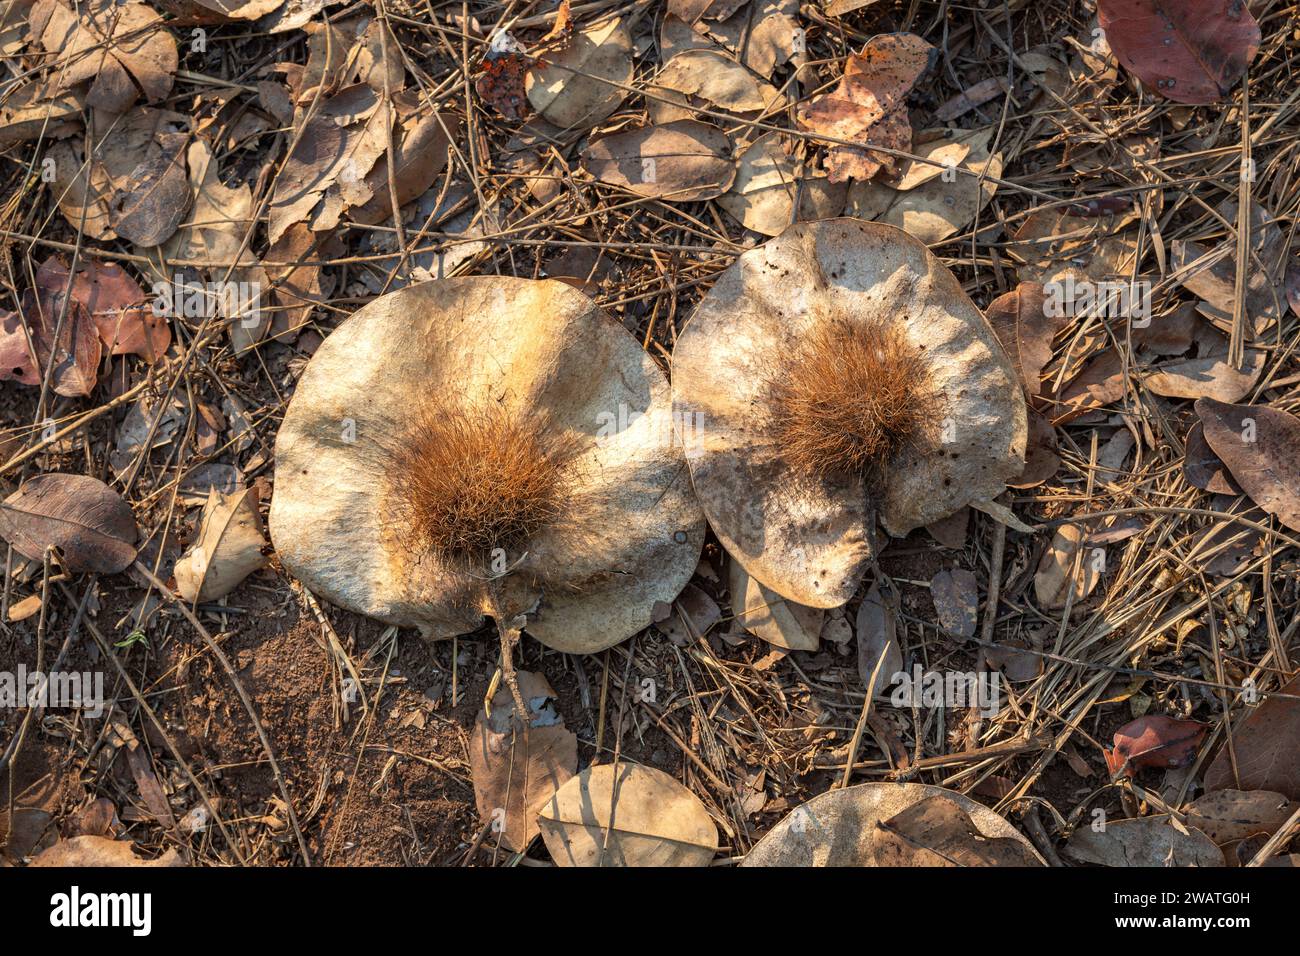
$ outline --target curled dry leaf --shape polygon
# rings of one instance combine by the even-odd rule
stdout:
[[[1238,82],[1255,56],[1261,40],[1260,26],[1241,0],[1097,0],[1098,19],[1111,49],[1120,63],[1150,89],[1178,103],[1207,104],[1223,99]]]
[[[624,762],[614,765],[601,765],[588,768],[561,787],[542,808],[537,818],[547,848],[557,866],[707,866],[718,850],[717,830],[708,812],[696,796],[667,774],[646,766]]]
[[[1300,419],[1284,411],[1261,405],[1234,405],[1203,397],[1194,405],[1202,423],[1206,442],[1227,468],[1233,478],[1260,508],[1272,515],[1292,531],[1300,531]]]
[[[847,190],[845,184],[832,184],[825,176],[797,175],[795,163],[782,147],[780,134],[773,132],[764,135],[743,150],[738,160],[735,180],[730,190],[716,200],[719,205],[745,227],[768,236],[777,235],[796,220],[809,221],[835,217],[842,211]]]
[[[1299,809],[1300,805],[1279,793],[1265,790],[1244,791],[1232,789],[1227,789],[1205,794],[1193,801],[1185,808],[1187,824],[1201,830],[1220,848],[1258,834],[1272,835]]]
[[[47,52],[59,56],[54,74],[59,89],[68,89],[89,82],[85,104],[95,109],[114,114],[125,113],[142,91],[148,102],[158,102],[169,95],[179,62],[175,39],[163,25],[163,19],[145,3],[92,0],[72,8],[59,0],[40,0],[32,6],[30,21],[32,34]]]
[[[104,345],[112,355],[134,354],[151,363],[158,361],[170,346],[171,332],[165,318],[155,313],[142,288],[120,266],[91,259],[79,261],[76,277],[70,276],[67,265],[56,256],[50,256],[38,269],[36,278],[39,289],[54,295],[65,294],[70,288],[72,297],[86,309]]]
[[[469,744],[469,757],[479,819],[490,824],[505,848],[521,852],[539,833],[537,815],[560,787],[573,777],[577,769],[577,736],[565,727],[552,702],[557,696],[542,674],[522,671],[516,673],[520,691],[528,710],[529,730],[525,736],[510,688],[502,686],[491,699],[491,715],[480,708]]]
[[[796,116],[799,128],[821,136],[863,145],[828,144],[825,165],[831,181],[838,182],[848,179],[868,180],[882,169],[892,172],[898,161],[893,157],[865,147],[875,145],[908,152],[912,143],[912,131],[906,108],[906,98],[917,81],[930,67],[936,57],[936,49],[912,33],[883,34],[869,40],[860,53],[849,56],[838,88],[833,92],[814,97],[799,106]]]
[[[101,836],[83,835],[60,841],[37,855],[29,865],[35,867],[88,868],[111,867],[182,867],[187,866],[175,848],[170,849],[156,859],[150,860],[137,855],[135,851],[135,844],[129,841],[120,841]]]
[[[634,338],[578,291],[563,282],[494,277],[452,278],[414,285],[375,299],[330,333],[306,367],[277,437],[275,491],[270,510],[270,532],[283,565],[314,591],[348,609],[440,638],[476,630],[487,613],[503,624],[527,613],[529,633],[552,648],[577,653],[594,652],[618,643],[650,623],[655,602],[672,603],[695,570],[703,544],[704,522],[689,487],[664,375]],[[489,503],[482,512],[461,511],[449,494],[464,480]],[[475,472],[484,455],[505,455],[506,471]],[[521,468],[518,462],[553,461],[541,472]],[[547,510],[526,506],[535,488]],[[503,430],[509,442],[486,438]]]
[[[1064,608],[1068,599],[1075,607],[1091,594],[1101,580],[1104,568],[1104,551],[1087,545],[1080,525],[1066,524],[1057,530],[1049,546],[1043,555],[1034,578],[1035,595],[1043,609],[1054,610]],[[1081,546],[1085,549],[1081,558],[1077,558]],[[1079,560],[1078,572],[1074,571],[1076,560]],[[1069,597],[1073,582],[1073,598]]]
[[[1194,760],[1207,731],[1206,725],[1195,721],[1172,718],[1160,715],[1148,715],[1131,722],[1118,729],[1113,736],[1113,749],[1104,751],[1111,775],[1125,774],[1132,778],[1139,770],[1150,767],[1169,769],[1187,766]]]
[[[266,545],[258,503],[258,489],[254,486],[228,496],[213,488],[204,507],[195,540],[177,562],[174,573],[179,594],[189,603],[202,603],[216,600],[231,592],[249,575],[267,564]]]
[[[770,830],[741,862],[740,866],[847,867],[891,865],[887,848],[884,860],[878,855],[880,823],[889,821],[922,802],[937,797],[951,802],[967,817],[982,839],[990,840],[1013,840],[1022,846],[1029,862],[1043,866],[1043,862],[1027,839],[997,813],[963,795],[940,787],[913,783],[870,783],[824,792],[791,812]]]
[[[1110,867],[1221,867],[1225,865],[1223,854],[1209,837],[1196,828],[1175,827],[1166,815],[1108,822],[1103,830],[1095,830],[1089,826],[1080,826],[1069,839],[1064,851],[1069,856],[1081,862]]]
[[[641,196],[677,202],[687,202],[718,197],[730,187],[736,176],[735,164],[730,158],[730,142],[724,133],[715,127],[692,120],[680,120],[660,126],[651,126],[605,136],[591,142],[582,155],[582,167],[603,183],[623,187]]]
[[[674,408],[679,420],[699,423],[687,460],[697,496],[722,544],[747,572],[776,593],[810,607],[836,607],[851,598],[871,553],[872,511],[878,511],[886,531],[897,536],[946,516],[975,500],[996,496],[1023,467],[1026,407],[1011,364],[982,316],[951,275],[918,241],[890,227],[843,218],[795,225],[761,247],[743,254],[719,276],[679,337],[673,355]],[[892,338],[895,359],[908,365],[909,396],[928,410],[927,421],[954,426],[940,435],[921,429],[888,453],[870,495],[866,474],[847,466],[823,477],[786,455],[784,402],[771,383],[797,370],[839,369],[840,353],[822,361],[801,351],[800,343],[864,331]],[[852,394],[880,386],[877,381],[843,383],[834,370],[830,382]]]
[[[57,547],[63,564],[71,572],[117,573],[127,567],[135,559],[138,531],[132,510],[119,494],[95,478],[72,474],[43,474],[30,479],[0,504],[0,535],[24,557],[40,563],[47,548]]]
[[[549,52],[528,71],[525,81],[527,100],[545,120],[561,128],[589,129],[607,118],[624,100],[633,78],[632,41],[624,18],[614,18],[576,31],[567,44],[555,52]]]
[[[1300,801],[1300,699],[1300,676],[1282,687],[1281,692],[1291,697],[1269,696],[1243,720],[1239,720],[1233,725],[1232,746],[1220,749],[1203,776],[1207,793],[1228,788],[1276,791],[1291,800]]]
[[[969,639],[975,636],[978,617],[979,593],[977,579],[968,569],[958,567],[939,571],[931,581],[931,595],[941,627],[948,633]]]
[[[729,588],[734,618],[741,627],[769,643],[790,650],[814,651],[818,649],[826,611],[786,601],[748,575],[738,561],[733,559],[728,561],[729,573]]]
[[[921,800],[888,819],[878,822],[874,846],[876,865],[885,867],[974,866],[988,867],[1007,866],[1042,866],[1041,859],[1020,839],[1005,837],[986,837],[978,829],[967,812],[947,795],[936,795]]]

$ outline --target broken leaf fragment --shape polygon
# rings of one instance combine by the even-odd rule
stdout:
[[[604,866],[625,867],[648,866],[706,866],[718,851],[717,829],[706,808],[695,795],[662,771],[638,764],[625,762],[590,767],[563,785],[542,808],[537,819],[548,850],[557,866]]]
[[[313,591],[348,609],[438,638],[473,632],[489,614],[502,626],[525,614],[527,632],[552,648],[575,653],[595,652],[618,643],[651,623],[656,602],[671,604],[695,571],[703,544],[704,522],[691,492],[664,374],[630,334],[578,290],[560,281],[484,276],[425,282],[376,298],[325,338],[303,373],[276,439],[276,481],[270,512],[270,533],[283,565]],[[556,493],[544,513],[499,511],[499,504],[551,477]],[[461,481],[486,507],[471,514],[444,497],[445,481]],[[474,471],[482,455],[503,455],[515,485],[499,485],[500,473]],[[510,446],[488,440],[483,423],[512,436]],[[444,462],[434,473],[419,470],[421,461]],[[550,461],[554,472],[531,470]]]
[[[529,70],[525,79],[525,90],[529,102],[545,120],[561,128],[589,129],[608,117],[622,102],[633,79],[632,43],[624,18],[614,18],[576,31],[566,44],[556,52],[548,53]]]

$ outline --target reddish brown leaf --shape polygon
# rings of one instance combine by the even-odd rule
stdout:
[[[14,380],[25,385],[39,385],[41,379],[32,354],[32,345],[20,316],[15,312],[7,312],[0,316],[0,381]]]
[[[1293,531],[1300,531],[1300,419],[1286,412],[1263,405],[1234,405],[1205,398],[1197,401],[1195,407],[1204,427],[1204,436],[1209,446],[1225,464],[1232,476],[1258,506]]]
[[[1098,21],[1117,60],[1149,88],[1176,102],[1205,105],[1222,99],[1239,80],[1257,52],[1261,38],[1260,28],[1243,0],[1097,0]]]
[[[1218,753],[1205,773],[1204,781],[1206,792],[1224,789],[1265,790],[1277,792],[1292,800],[1300,800],[1300,699],[1300,677],[1296,677],[1280,690],[1289,697],[1270,696],[1247,717],[1234,723],[1231,752],[1226,745]],[[1234,775],[1232,758],[1235,754],[1236,775]]]
[[[165,317],[155,314],[142,288],[119,265],[88,260],[80,262],[75,278],[70,276],[66,264],[53,255],[39,266],[36,279],[39,289],[55,294],[67,292],[70,284],[72,297],[87,310],[101,340],[112,355],[137,354],[152,364],[162,357],[171,343],[171,333]]]
[[[1051,358],[1053,338],[1065,327],[1070,318],[1064,314],[1049,315],[1050,310],[1044,308],[1045,292],[1041,283],[1021,283],[1015,290],[997,297],[989,306],[985,314],[996,335],[1011,359],[1030,399],[1041,392],[1040,376],[1043,368]]]
[[[914,34],[900,33],[877,36],[868,42],[861,53],[849,57],[839,87],[833,92],[812,98],[798,108],[797,120],[800,128],[831,138],[910,151],[912,132],[906,109],[906,97],[916,82],[930,67],[936,55],[935,48]],[[830,183],[853,179],[868,180],[882,169],[893,173],[896,164],[891,156],[857,146],[830,144],[827,151],[826,166]]]
[[[53,365],[51,380],[53,390],[58,394],[70,397],[89,396],[97,383],[98,367],[102,353],[99,334],[88,312],[81,303],[62,294],[51,294],[29,290],[22,296],[22,311],[32,332],[38,361],[37,376],[42,378],[47,367]]]
[[[1113,737],[1114,749],[1105,751],[1108,768],[1113,776],[1122,772],[1131,777],[1139,770],[1147,767],[1174,768],[1185,766],[1193,760],[1208,729],[1203,723],[1160,716],[1146,716],[1133,721],[1117,730]]]

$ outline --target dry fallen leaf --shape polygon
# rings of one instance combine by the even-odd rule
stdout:
[[[857,644],[857,669],[865,691],[874,697],[886,697],[895,675],[903,671],[904,661],[897,642],[897,609],[892,599],[888,600],[883,596],[878,582],[874,582],[860,603],[856,616],[855,625]],[[874,683],[868,688],[873,672],[877,675]]]
[[[559,51],[547,54],[527,72],[525,90],[529,102],[545,120],[561,128],[589,129],[607,118],[625,99],[633,78],[632,42],[624,18],[614,18],[578,30]]]
[[[824,792],[791,812],[773,827],[751,850],[740,866],[829,867],[882,866],[877,854],[879,823],[889,820],[930,798],[938,797],[950,801],[966,816],[984,840],[1011,839],[1022,845],[1028,862],[1043,865],[1029,841],[1001,816],[964,795],[935,786],[912,783],[870,783]]]
[[[780,109],[783,97],[777,88],[758,79],[746,68],[719,52],[696,49],[677,54],[665,63],[645,92],[647,110],[652,124],[658,125],[681,119],[696,118],[696,108],[739,114],[767,114]],[[715,121],[713,117],[700,117]]]
[[[132,510],[119,494],[97,479],[84,475],[56,473],[39,475],[30,479],[0,504],[0,535],[25,557],[40,563],[47,548],[53,546],[59,549],[63,565],[71,572],[117,573],[128,566],[135,558],[138,533]]]
[[[1140,770],[1149,767],[1171,769],[1186,766],[1194,760],[1207,731],[1206,725],[1195,721],[1172,718],[1160,715],[1148,715],[1131,722],[1116,730],[1113,736],[1113,749],[1105,751],[1107,765],[1112,775],[1125,774],[1131,778]]]
[[[558,866],[707,866],[717,851],[717,830],[706,808],[689,790],[660,770],[625,762],[615,765],[606,764],[588,768],[562,786],[540,810],[538,820],[547,849]]]
[[[180,867],[187,866],[175,848],[169,849],[157,859],[149,860],[136,855],[134,842],[109,839],[101,836],[83,835],[60,841],[37,855],[29,865],[35,867],[88,868],[109,867]]]
[[[834,92],[814,97],[799,106],[796,118],[800,129],[825,137],[863,144],[850,146],[836,143],[827,145],[826,166],[831,182],[869,179],[882,169],[892,171],[898,162],[894,157],[865,148],[874,145],[910,152],[912,132],[906,109],[906,98],[917,81],[932,65],[937,55],[934,47],[910,33],[880,35],[867,42],[862,51],[848,57],[840,84]]]
[[[529,731],[525,737],[510,688],[503,684],[491,700],[491,717],[483,709],[479,711],[469,745],[469,759],[479,815],[506,848],[522,852],[539,832],[537,815],[546,803],[577,771],[577,736],[567,729],[552,702],[557,696],[542,674],[522,671],[516,673],[520,691],[529,713]]]
[[[737,623],[746,630],[775,646],[793,650],[814,651],[818,649],[826,611],[786,601],[748,575],[738,561],[733,559],[728,561],[730,594],[733,614]]]
[[[796,220],[809,221],[836,217],[843,210],[847,189],[845,184],[833,184],[824,176],[812,174],[796,175],[795,163],[782,147],[780,133],[768,133],[754,141],[739,155],[735,180],[729,191],[717,199],[717,203],[745,227],[769,236],[777,235]]]
[[[1279,793],[1265,790],[1248,791],[1225,789],[1205,794],[1188,804],[1185,810],[1187,824],[1202,831],[1219,846],[1223,847],[1257,834],[1271,835],[1289,819],[1300,806]]]
[[[1234,721],[1231,751],[1227,746],[1220,749],[1203,776],[1206,792],[1231,788],[1275,791],[1292,800],[1300,801],[1300,699],[1300,678],[1295,678],[1280,689],[1292,698],[1268,697],[1245,718]]]
[[[1288,412],[1262,405],[1235,405],[1204,398],[1197,401],[1195,407],[1202,423],[1207,444],[1222,461],[1234,479],[1260,508],[1278,518],[1281,523],[1293,531],[1300,531],[1300,421]]]
[[[660,126],[650,126],[605,136],[590,142],[582,157],[583,168],[602,183],[623,187],[641,196],[677,202],[687,202],[718,197],[730,187],[737,173],[730,155],[730,144],[725,134],[715,127],[692,120],[680,120]]]
[[[32,6],[31,29],[46,51],[58,56],[55,74],[60,89],[68,89],[89,82],[85,103],[92,108],[115,114],[125,113],[142,91],[149,102],[159,102],[170,94],[178,64],[177,46],[171,32],[164,28],[162,18],[145,3],[90,0],[71,8],[59,0],[40,0]]]
[[[258,489],[254,486],[228,497],[214,488],[210,493],[202,514],[195,540],[177,562],[174,573],[179,593],[189,603],[203,603],[213,601],[228,594],[249,575],[267,563],[266,546],[258,504]]]
[[[1208,104],[1225,98],[1246,70],[1259,48],[1261,29],[1244,2],[1217,0],[1184,0],[1174,3],[1145,0],[1098,0],[1097,13],[1111,50],[1122,65],[1155,92],[1179,103]]]
[[[71,296],[86,309],[97,330],[103,344],[112,355],[135,354],[151,364],[161,358],[171,344],[171,333],[166,318],[155,313],[143,289],[117,264],[88,259],[80,260],[75,278],[69,274],[67,265],[58,257],[50,256],[38,269],[36,279],[39,288],[53,295],[59,295],[71,289]]]
[[[1176,827],[1163,815],[1107,822],[1103,829],[1094,829],[1088,825],[1081,825],[1071,836],[1063,852],[1081,862],[1110,867],[1221,867],[1225,865],[1223,855],[1214,842],[1198,829]]]
[[[1030,867],[1043,865],[1035,852],[1025,845],[1023,839],[984,836],[964,809],[946,794],[928,797],[877,823],[873,849],[877,866],[888,867],[972,866],[989,867],[1007,866]]]
[[[968,569],[958,567],[950,570],[946,569],[939,571],[931,581],[931,595],[941,627],[950,634],[969,639],[975,635],[977,626],[979,599],[978,581]]]
[[[1073,604],[1076,608],[1080,602],[1090,595],[1100,581],[1104,570],[1104,562],[1099,560],[1098,549],[1082,544],[1085,535],[1078,524],[1066,524],[1059,528],[1044,553],[1034,577],[1034,587],[1037,600],[1044,609],[1055,610],[1065,607],[1073,584]],[[1080,546],[1084,548],[1077,573],[1073,572]]]

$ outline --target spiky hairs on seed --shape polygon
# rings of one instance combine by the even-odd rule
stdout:
[[[778,418],[778,441],[782,456],[800,471],[822,477],[839,474],[861,474],[871,478],[878,477],[891,455],[923,434],[928,418],[926,391],[927,366],[922,355],[896,326],[883,323],[860,324],[838,320],[816,324],[783,362],[771,385]]]
[[[495,549],[503,549],[512,562],[525,550],[529,539],[562,516],[571,492],[571,463],[577,442],[558,433],[543,414],[517,414],[497,404],[468,409],[431,405],[417,415],[414,426],[395,448],[389,479],[391,510],[413,552],[430,550],[445,564],[479,568],[489,568]]]

